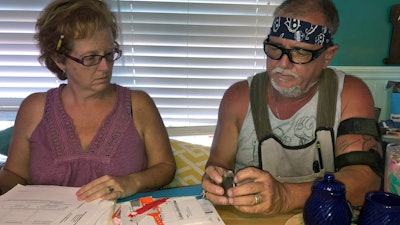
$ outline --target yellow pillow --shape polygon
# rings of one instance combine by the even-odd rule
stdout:
[[[171,139],[171,145],[175,159],[177,168],[175,176],[173,181],[165,187],[168,188],[200,184],[202,176],[204,172],[205,165],[208,159],[210,151],[210,147],[180,141]]]

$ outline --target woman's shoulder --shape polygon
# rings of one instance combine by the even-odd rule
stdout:
[[[130,89],[130,92],[132,100],[136,99],[137,100],[150,100],[152,99],[149,94],[145,91],[143,90],[139,90],[135,89],[135,90]]]
[[[123,91],[127,93],[131,93],[130,94],[132,98],[135,97],[150,97],[150,95],[146,92],[143,90],[138,89],[134,89],[122,86],[117,84],[117,89],[119,89],[119,91]]]
[[[48,90],[45,92],[35,92],[30,94],[23,100],[22,104],[38,104],[42,103],[44,105],[45,102],[48,94],[51,93],[49,94],[53,95],[60,91],[61,88],[66,85],[61,84],[60,87],[53,88]]]
[[[154,102],[152,98],[146,91],[140,90],[130,90],[131,100],[131,102],[133,109],[134,112],[138,110],[140,111],[144,111],[145,112],[149,110],[154,110],[156,107]]]
[[[21,104],[19,109],[18,112],[16,120],[16,124],[23,124],[24,129],[27,134],[27,137],[31,137],[30,136],[34,129],[42,118],[44,111],[47,93],[45,92],[39,92],[37,93],[33,93],[26,97]]]
[[[35,107],[44,106],[44,104],[46,100],[47,92],[37,92],[29,95],[22,101],[20,108],[28,108]]]

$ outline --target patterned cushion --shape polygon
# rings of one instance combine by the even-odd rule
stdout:
[[[210,151],[210,147],[179,141],[171,139],[170,140],[176,163],[177,167],[176,173],[173,181],[165,187],[168,188],[200,184],[202,176],[204,172],[205,165],[209,156]]]

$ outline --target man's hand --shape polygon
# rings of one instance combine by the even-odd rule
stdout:
[[[228,199],[228,198],[224,196],[224,189],[221,185],[223,180],[223,174],[227,172],[228,170],[218,166],[210,165],[205,169],[205,173],[202,180],[203,196],[213,203],[213,204],[220,205],[225,205],[229,204]]]
[[[234,180],[237,186],[228,190],[228,202],[236,207],[240,211],[247,213],[260,213],[269,215],[288,211],[287,201],[286,200],[288,196],[287,190],[284,185],[276,180],[267,172],[253,167],[248,167],[236,173]]]

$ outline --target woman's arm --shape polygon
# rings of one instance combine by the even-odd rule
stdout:
[[[29,180],[29,171],[30,149],[29,140],[32,133],[42,117],[46,93],[37,93],[29,96],[22,102],[15,121],[13,133],[9,148],[7,160],[2,170],[0,170],[0,189],[3,194],[18,184],[27,184]]]

